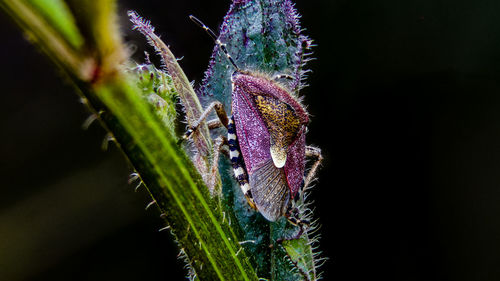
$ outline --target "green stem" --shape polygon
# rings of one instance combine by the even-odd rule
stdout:
[[[120,34],[115,19],[114,1],[86,1],[79,4],[75,1],[68,2],[71,11],[85,11],[64,22],[59,22],[58,26],[75,23],[84,39],[84,47],[77,49],[70,44],[66,34],[49,23],[56,21],[64,21],[64,18],[49,18],[52,14],[44,13],[34,5],[18,0],[6,0],[0,3],[0,7],[26,32],[31,34],[33,40],[64,72],[75,85],[86,99],[90,108],[95,112],[104,112],[100,117],[100,121],[112,134],[130,162],[141,177],[160,209],[188,262],[200,280],[256,280],[257,277],[229,222],[225,219],[217,202],[210,197],[208,190],[190,159],[178,145],[175,139],[144,99],[134,83],[135,79],[122,69],[121,58],[126,58],[124,48],[116,34]],[[58,1],[61,7],[67,5],[62,1]],[[85,30],[80,29],[89,24]],[[94,21],[91,16],[97,17]]]

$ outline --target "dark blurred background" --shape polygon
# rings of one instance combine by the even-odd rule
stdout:
[[[321,251],[330,258],[323,268],[326,280],[500,280],[500,17],[499,0],[466,1],[454,0],[360,1],[346,0],[324,1],[297,1],[297,7],[302,16],[302,24],[318,46],[313,49],[317,60],[308,65],[313,71],[308,80],[310,86],[302,91],[312,119],[307,142],[321,147],[326,159],[312,195],[322,227]],[[14,24],[3,14],[0,19],[1,102],[0,121],[0,161],[2,177],[0,187],[0,280],[183,280],[185,273],[182,262],[176,259],[178,251],[167,233],[157,231],[162,225],[156,211],[144,209],[149,200],[144,189],[134,193],[134,185],[126,184],[130,169],[114,144],[104,153],[100,146],[106,132],[95,123],[86,132],[80,127],[89,114],[79,102],[72,87],[62,82],[51,63],[26,41]],[[230,5],[227,1],[119,1],[125,39],[142,54],[146,42],[131,32],[125,15],[128,9],[134,9],[150,20],[178,57],[184,57],[181,64],[190,79],[200,82],[214,43],[186,16],[194,14],[216,30]]]

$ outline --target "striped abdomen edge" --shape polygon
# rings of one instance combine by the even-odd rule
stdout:
[[[235,177],[243,192],[246,197],[251,200],[252,198],[250,187],[248,179],[248,175],[246,169],[242,155],[239,148],[239,145],[236,134],[236,130],[233,116],[231,116],[228,125],[228,141],[230,152],[230,158],[234,173]]]

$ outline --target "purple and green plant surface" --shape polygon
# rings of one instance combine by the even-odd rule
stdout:
[[[134,26],[142,32],[160,55],[163,65],[155,67],[146,56],[144,62],[134,63],[129,58],[129,51],[120,39],[115,1],[23,1],[9,0],[1,3],[0,7],[15,21],[29,38],[61,71],[63,78],[74,85],[83,102],[93,114],[90,120],[96,119],[108,132],[108,139],[116,142],[133,169],[132,180],[142,181],[152,198],[151,205],[157,208],[166,225],[163,229],[171,232],[187,265],[190,277],[202,280],[256,280],[260,278],[271,280],[316,280],[321,277],[317,267],[324,260],[318,256],[315,249],[317,241],[313,234],[314,222],[299,239],[279,241],[293,235],[298,229],[283,219],[270,223],[254,211],[249,211],[246,201],[228,170],[228,162],[222,158],[220,169],[212,167],[215,147],[206,123],[194,134],[192,143],[179,145],[179,129],[183,117],[189,123],[198,118],[207,102],[215,98],[226,104],[230,103],[230,71],[227,61],[215,50],[201,88],[205,94],[200,99],[174,56],[156,35],[150,24],[130,13]],[[301,33],[298,16],[290,1],[234,1],[219,33],[238,63],[252,69],[267,72],[285,71],[295,77],[295,90],[303,87],[306,50],[310,47],[310,40]],[[306,201],[301,211],[308,217],[313,216]],[[176,104],[179,99],[184,109],[180,115],[176,110]],[[206,177],[215,168],[216,178]]]

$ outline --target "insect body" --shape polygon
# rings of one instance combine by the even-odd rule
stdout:
[[[305,163],[305,133],[308,117],[304,109],[286,90],[267,78],[238,72],[233,75],[232,112],[240,149],[248,175],[249,189],[246,195],[252,199],[256,207],[267,220],[274,221],[286,213],[290,199],[294,197],[303,183],[303,179]]]
[[[251,207],[257,210],[269,221],[275,221],[284,215],[295,224],[300,220],[293,217],[294,208],[293,203],[299,191],[309,183],[321,159],[319,150],[311,147],[306,147],[305,136],[309,120],[307,112],[297,99],[282,85],[265,75],[240,70],[226,50],[225,45],[220,42],[212,31],[192,15],[191,19],[207,31],[223,51],[236,70],[232,76],[232,100],[231,104],[232,116],[228,119],[221,103],[217,102],[210,105],[207,111],[215,109],[223,125],[228,128],[228,142],[231,160],[236,178]],[[315,156],[319,159],[313,166],[305,179],[305,154]],[[188,129],[188,134],[198,126],[199,122]],[[203,114],[200,119],[206,118],[207,114]]]

